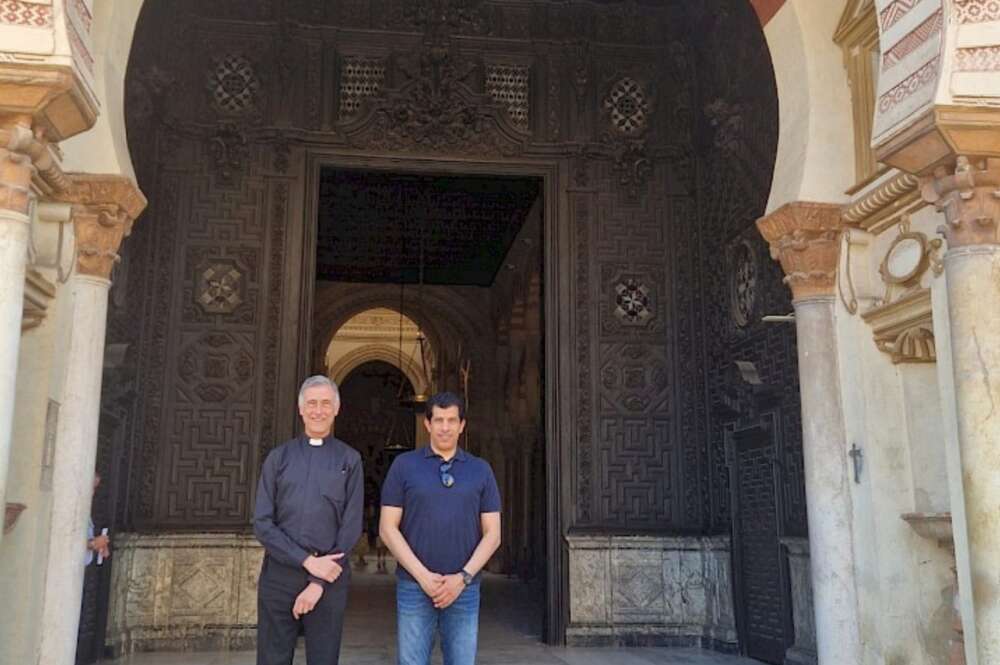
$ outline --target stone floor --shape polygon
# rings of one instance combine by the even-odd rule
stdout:
[[[544,645],[540,640],[542,620],[541,590],[498,576],[489,576],[484,583],[478,664],[483,665],[761,665],[756,661],[692,649],[640,648],[621,649],[557,648]],[[356,571],[353,579],[340,662],[344,665],[389,665],[395,662],[394,576]],[[211,653],[168,653],[140,654],[114,661],[114,665],[253,665],[255,658],[253,652],[215,652]],[[301,665],[305,663],[304,653],[299,652],[294,660]],[[435,650],[434,664],[441,663],[439,650]]]

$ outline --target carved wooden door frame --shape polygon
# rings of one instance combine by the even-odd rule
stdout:
[[[482,175],[536,177],[543,180],[543,281],[544,359],[543,363],[546,479],[546,600],[543,640],[550,644],[564,644],[568,618],[568,592],[567,553],[564,543],[567,516],[573,505],[571,483],[563,481],[561,469],[573,469],[570,446],[574,414],[571,399],[574,373],[572,296],[573,278],[568,206],[568,166],[563,159],[542,159],[478,161],[460,158],[415,156],[406,157],[369,154],[325,147],[307,148],[302,199],[302,226],[298,229],[289,229],[289,258],[293,258],[296,245],[301,248],[298,284],[298,375],[303,376],[310,369],[312,342],[312,319],[314,302],[320,169],[327,167],[442,175]]]

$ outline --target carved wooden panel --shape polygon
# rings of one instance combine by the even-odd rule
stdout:
[[[719,0],[724,9],[620,3],[433,2],[394,0],[243,2],[218,3],[160,2],[143,12],[129,78],[129,137],[150,207],[124,251],[131,257],[126,299],[133,309],[112,314],[114,337],[131,342],[129,371],[138,393],[121,418],[131,448],[128,518],[140,528],[233,528],[246,526],[258,467],[269,446],[295,422],[280,382],[298,362],[298,304],[285,298],[305,285],[297,261],[304,241],[290,217],[301,208],[308,184],[298,161],[308,145],[336,154],[560,162],[559,187],[570,187],[561,254],[573,296],[561,312],[576,335],[569,384],[557,386],[573,425],[563,475],[573,479],[565,500],[573,524],[664,531],[683,529],[722,530],[729,521],[728,488],[721,445],[726,418],[712,408],[730,387],[726,372],[736,358],[757,362],[766,382],[780,386],[786,429],[792,429],[797,412],[794,353],[789,329],[763,328],[754,318],[789,306],[775,266],[766,260],[760,243],[745,233],[766,201],[776,138],[776,115],[769,60],[751,8]],[[736,267],[754,286],[740,291],[741,325],[732,324],[728,273]],[[791,505],[800,505],[800,455],[789,446],[785,491]],[[804,511],[789,510],[787,531],[804,531]],[[691,27],[713,27],[705,44],[690,39]],[[732,257],[756,253],[758,264],[734,264]],[[733,254],[737,236],[747,252]]]

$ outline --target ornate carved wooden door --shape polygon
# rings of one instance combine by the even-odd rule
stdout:
[[[769,416],[759,425],[737,430],[731,434],[729,443],[733,524],[733,557],[737,618],[742,648],[746,655],[770,663],[783,663],[786,649],[794,642],[790,610],[790,597],[785,564],[779,540],[781,533],[781,497],[778,470],[775,464],[777,445]]]

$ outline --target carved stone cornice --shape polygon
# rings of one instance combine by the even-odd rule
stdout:
[[[809,202],[790,202],[757,221],[757,227],[770,246],[771,257],[780,262],[786,275],[784,282],[790,286],[795,300],[821,295],[833,295],[839,258],[843,222],[840,205]]]
[[[117,252],[124,237],[130,233],[134,221],[146,206],[147,200],[134,182],[128,177],[113,175],[70,174],[70,189],[58,197],[61,201],[73,204],[73,221],[76,240],[78,273],[100,277],[109,278],[114,264],[118,258]]]
[[[18,62],[0,62],[0,116],[27,116],[32,118],[32,124],[46,140],[56,142],[61,141],[89,129],[96,121],[98,110],[96,104],[85,91],[83,83],[70,67]]]
[[[1000,244],[998,225],[1000,218],[1000,158],[988,158],[973,161],[964,156],[959,156],[953,170],[941,166],[936,169],[933,176],[923,179],[921,189],[924,200],[932,204],[945,215],[947,223],[943,228],[949,248],[954,248],[973,245]]]
[[[872,327],[875,344],[882,351],[889,354],[894,364],[936,362],[936,347],[933,329],[931,298],[930,289],[919,289],[889,304],[874,308],[862,314],[862,318]]]
[[[843,209],[843,216],[846,224],[874,232],[886,228],[885,220],[896,216],[910,204],[919,199],[919,178],[903,171],[889,177]]]

